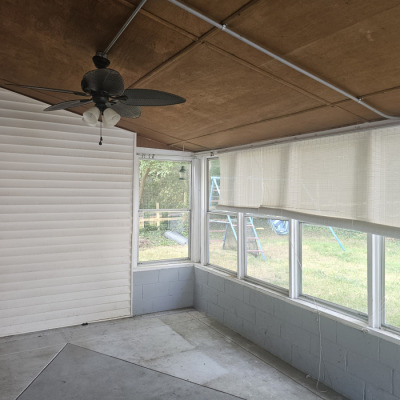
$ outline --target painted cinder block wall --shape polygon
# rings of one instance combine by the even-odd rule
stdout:
[[[153,268],[155,267],[141,268],[133,270],[132,285],[132,315],[139,315],[157,312],[172,310],[194,306],[194,269],[193,265],[186,265],[187,266]]]
[[[395,339],[391,341],[372,334],[360,324],[340,322],[322,312],[313,310],[284,297],[258,289],[253,285],[238,281],[228,275],[199,266],[195,266],[194,306],[263,348],[307,374],[317,379],[352,400],[400,400],[400,341]]]

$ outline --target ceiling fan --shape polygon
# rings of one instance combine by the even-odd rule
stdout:
[[[101,112],[103,123],[105,127],[112,127],[119,121],[120,117],[133,118],[138,118],[141,114],[141,106],[163,106],[183,103],[187,100],[179,96],[166,92],[148,89],[125,89],[122,77],[118,72],[112,69],[108,68],[110,62],[106,53],[98,52],[92,59],[97,69],[85,73],[82,79],[81,84],[82,92],[78,91],[14,84],[10,86],[72,94],[78,96],[82,96],[91,97],[81,99],[65,101],[45,108],[44,111],[50,111],[66,109],[88,104],[93,102],[96,106],[83,113],[83,118],[91,126],[97,125],[96,124]]]

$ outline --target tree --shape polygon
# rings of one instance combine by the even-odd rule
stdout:
[[[146,160],[141,160],[139,167],[140,171],[139,200],[140,208],[155,209],[159,203],[160,208],[173,209],[188,208],[188,180],[179,180],[179,169],[183,164],[189,170],[190,163],[186,162]]]

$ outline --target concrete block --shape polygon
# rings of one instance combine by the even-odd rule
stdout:
[[[300,314],[301,316],[301,327],[310,332],[310,333],[319,334],[320,324],[320,319],[321,315],[317,311],[313,310],[309,310],[300,308],[301,310]]]
[[[241,284],[227,280],[225,280],[224,289],[225,293],[230,296],[239,300],[242,302],[244,301],[244,286]]]
[[[174,296],[177,300],[179,303],[179,307],[177,308],[188,307],[193,307],[194,303],[194,295],[193,291],[187,292],[182,291],[182,292],[175,294]],[[184,303],[184,305],[181,304]]]
[[[383,391],[372,386],[367,383],[366,386],[366,391],[365,400],[399,400],[399,397],[397,397],[392,394]]]
[[[260,292],[256,290],[252,290],[249,294],[249,304],[262,311],[271,314],[273,314],[274,306],[274,298],[264,293]]]
[[[221,277],[214,274],[210,272],[208,275],[208,280],[207,284],[211,287],[222,292],[224,291],[224,278]]]
[[[290,324],[284,321],[281,325],[281,335],[282,339],[289,343],[300,347],[305,350],[310,351],[311,345],[311,334],[300,327]]]
[[[303,309],[293,304],[290,304],[284,301],[279,299],[275,299],[274,304],[274,315],[283,320],[293,325],[300,327],[302,327]]]
[[[218,296],[218,305],[225,309],[225,310],[230,312],[233,313],[235,312],[235,307],[237,302],[239,302],[240,301],[236,299],[231,297],[224,293],[219,293]]]
[[[379,340],[379,359],[381,363],[400,371],[400,345],[385,340],[381,338]]]
[[[207,315],[208,315],[216,319],[220,322],[222,323],[224,319],[224,309],[217,305],[209,302],[207,306]]]
[[[193,281],[173,281],[167,283],[168,287],[168,293],[171,295],[176,295],[183,292],[186,293],[193,293],[193,289],[194,289],[193,285]]]
[[[132,300],[133,302],[138,301],[142,301],[143,297],[143,286],[141,285],[139,286],[134,286],[132,289]]]
[[[158,282],[159,270],[148,270],[146,271],[136,270],[133,272],[133,276],[132,280],[133,282],[133,286],[141,285],[145,284],[156,283]]]
[[[207,308],[208,304],[206,300],[203,298],[195,297],[194,300],[194,306],[196,309],[197,310],[201,312],[207,312]]]
[[[176,303],[174,297],[169,295],[164,296],[152,299],[152,308],[153,312],[157,312],[164,311],[172,310],[178,308],[177,306],[176,308]]]
[[[292,349],[292,357],[291,364],[295,367],[316,379],[320,376],[320,372],[323,373],[322,366],[321,367],[321,371],[319,371],[320,367],[320,361],[319,357],[300,347],[293,344]]]
[[[207,301],[216,305],[219,304],[218,299],[219,294],[221,294],[222,293],[217,290],[212,288],[207,286],[206,288],[205,286],[205,297]]]
[[[400,400],[400,371],[395,369],[393,377],[394,387],[393,392]]]
[[[289,363],[291,362],[291,344],[287,342],[280,337],[271,334],[267,334],[265,338],[265,344],[263,347],[268,351],[283,360]]]
[[[280,336],[281,323],[282,321],[276,317],[272,315],[257,309],[256,312],[256,322],[255,326],[257,330],[263,333],[263,335],[271,335]]]
[[[193,281],[194,279],[194,269],[191,265],[189,268],[189,266],[187,267],[183,267],[178,269],[179,280],[189,281]]]
[[[365,382],[357,377],[344,371],[340,368],[338,368],[330,363],[324,362],[324,383],[335,390],[339,393],[347,397],[352,400],[364,400]]]
[[[252,292],[254,292],[255,291],[251,288],[245,286],[243,290],[244,296],[244,303],[246,304],[250,304],[250,296]]]
[[[179,294],[178,299],[179,303],[180,301],[180,307],[178,308],[187,307],[193,307],[194,303],[194,299],[193,290],[192,292],[184,293]]]
[[[199,283],[195,282],[194,287],[194,294],[195,298],[200,297],[205,297],[205,286]]]
[[[153,298],[152,303],[153,312],[167,311],[181,308],[190,307],[193,305],[193,296],[189,293],[185,293],[187,294],[182,294],[178,296],[172,296],[170,295],[161,297]]]
[[[345,348],[322,337],[322,359],[339,368],[341,368],[344,372],[346,369],[346,359],[347,351]],[[319,357],[321,348],[320,345],[320,337],[312,334],[311,339],[311,353]]]
[[[243,329],[243,319],[239,317],[238,317],[231,312],[224,310],[224,316],[223,323],[231,329],[235,331],[235,332],[242,333]]]
[[[373,336],[368,333],[352,327],[339,323],[337,325],[337,343],[342,346],[349,349],[353,352],[372,359],[377,361],[379,358],[379,340],[377,337]]]
[[[132,303],[132,314],[135,315],[141,315],[151,313],[153,312],[152,303],[152,301],[147,301],[143,300],[141,301],[136,301]]]
[[[364,380],[377,388],[387,392],[392,393],[393,389],[392,374],[392,369],[380,363],[376,360],[362,356],[358,354],[353,352],[351,347],[351,349],[348,353],[347,360],[347,371],[351,374],[356,376]]]
[[[242,302],[238,301],[237,301],[235,305],[235,314],[239,317],[243,318],[245,320],[250,322],[254,324],[256,321],[256,309],[253,307]]]
[[[200,283],[206,285],[208,284],[208,272],[201,269],[197,267],[194,267],[194,276],[196,283]]]
[[[164,269],[161,269],[159,272],[159,282],[164,282],[177,281],[178,279],[178,268],[168,268]]]
[[[320,316],[320,323],[321,333],[322,337],[332,342],[336,342],[337,340],[337,322],[334,320],[325,316],[321,315]]]
[[[252,323],[248,321],[244,320],[243,325],[243,336],[250,340],[254,343],[261,347],[265,347],[265,332],[257,327],[256,324]]]
[[[169,294],[168,291],[168,284],[164,283],[155,283],[151,284],[147,284],[143,285],[143,299],[146,300],[151,299],[157,297],[167,296]]]

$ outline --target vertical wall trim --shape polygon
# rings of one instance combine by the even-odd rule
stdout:
[[[301,241],[301,227],[299,221],[291,219],[290,222],[289,254],[289,298],[297,298],[301,293],[301,280],[302,276],[301,270],[302,266]]]
[[[237,235],[238,240],[237,241],[237,273],[239,279],[243,279],[245,275],[246,271],[246,241],[245,234],[246,230],[245,225],[245,218],[243,212],[238,212],[237,219],[237,224],[238,228]]]
[[[132,215],[132,235],[131,250],[132,258],[131,262],[132,266],[132,270],[136,269],[138,264],[139,233],[139,185],[140,187],[139,178],[139,156],[137,153],[136,140],[134,145],[133,168],[133,180]]]
[[[383,284],[384,264],[384,237],[379,235],[372,234],[368,234],[368,310],[368,322],[370,327],[375,328],[379,328],[381,325],[384,318]]]
[[[201,183],[202,182],[201,175],[201,159],[193,159],[192,164],[191,207],[191,238],[190,242],[191,246],[191,249],[190,253],[192,262],[200,262],[201,258],[201,202],[202,198]]]
[[[136,150],[137,138],[137,134],[133,132],[133,141],[132,145],[133,147],[132,170],[132,197],[131,228],[131,251],[130,284],[130,294],[131,298],[130,307],[130,314],[132,317],[133,313],[132,301],[133,295],[133,269],[135,252],[132,250],[138,248],[138,229],[135,227],[139,225],[135,217],[135,196],[138,192],[136,187],[138,178],[138,170]]]
[[[201,159],[201,180],[200,195],[201,201],[199,210],[200,214],[200,229],[201,245],[202,243],[201,249],[200,260],[202,265],[207,265],[208,261],[208,204],[208,159],[205,157]]]

